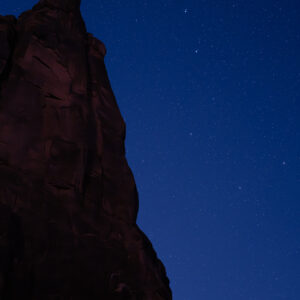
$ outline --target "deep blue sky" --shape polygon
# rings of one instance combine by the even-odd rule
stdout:
[[[175,300],[300,300],[300,294],[300,65],[300,2],[296,0],[245,1],[203,0],[185,1],[155,0],[149,1],[82,0],[82,11],[88,30],[104,42],[107,48],[106,64],[114,92],[127,125],[127,158],[135,176],[140,198],[139,224],[151,240],[168,273]],[[31,7],[36,1],[2,0],[0,14],[17,14]]]

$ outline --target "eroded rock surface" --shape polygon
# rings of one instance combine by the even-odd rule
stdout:
[[[164,267],[154,251],[150,242],[137,226],[138,196],[134,178],[126,160],[124,146],[125,126],[109,82],[104,62],[106,51],[104,44],[86,32],[85,24],[81,17],[79,0],[41,0],[33,9],[24,13],[17,19],[12,16],[0,17],[0,300],[19,299],[42,300],[50,299],[65,300],[90,299],[146,299],[163,300],[172,298]]]

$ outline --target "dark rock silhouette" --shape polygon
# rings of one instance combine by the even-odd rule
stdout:
[[[110,85],[104,63],[105,45],[87,32],[81,16],[79,0],[41,0],[33,9],[24,13],[17,19],[12,16],[0,17],[0,300],[25,299],[35,300],[118,299],[172,299],[164,267],[154,251],[150,242],[136,224],[138,205],[138,196],[134,178],[126,160],[124,146],[125,126]]]

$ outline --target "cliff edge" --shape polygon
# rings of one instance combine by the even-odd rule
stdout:
[[[126,161],[124,148],[125,126],[109,82],[104,62],[106,51],[104,44],[87,32],[80,11],[80,0],[42,0],[31,9],[25,12],[17,19],[13,16],[0,16],[0,300],[26,299],[35,300],[59,300],[100,299],[171,300],[172,296],[164,266],[158,258],[150,242],[136,224],[138,208],[138,195],[133,175]]]

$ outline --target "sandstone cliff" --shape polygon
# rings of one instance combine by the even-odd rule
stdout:
[[[162,300],[172,298],[164,267],[154,251],[150,242],[136,224],[138,205],[138,196],[134,178],[126,160],[124,146],[125,126],[109,82],[104,62],[106,50],[104,44],[86,32],[85,24],[81,17],[79,0],[41,0],[32,10],[25,12],[17,19],[12,16],[0,17],[0,300],[25,299],[35,300],[120,299]]]

